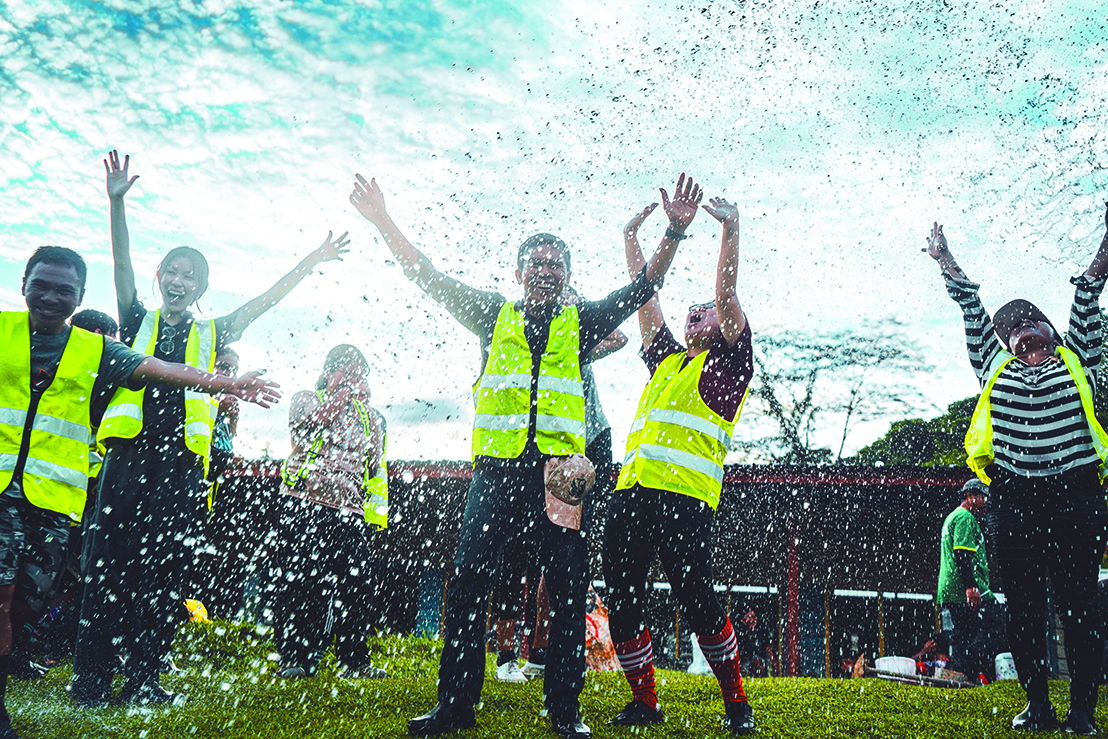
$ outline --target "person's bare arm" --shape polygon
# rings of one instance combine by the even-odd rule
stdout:
[[[148,357],[139,364],[131,375],[131,380],[139,384],[156,382],[186,389],[195,390],[211,394],[226,393],[266,408],[278,402],[281,396],[278,384],[261,378],[262,371],[253,371],[234,377],[209,373],[187,365],[167,362],[153,357]]]
[[[118,305],[121,315],[133,305],[137,296],[135,278],[129,250],[129,234],[126,220],[124,200],[126,194],[139,176],[129,177],[129,155],[125,156],[121,165],[117,150],[112,150],[104,162],[106,173],[106,187],[109,200],[111,241],[114,269],[114,278]]]
[[[225,318],[228,322],[228,335],[224,340],[228,342],[236,340],[250,324],[284,298],[318,265],[324,262],[341,259],[348,251],[349,240],[346,232],[336,238],[330,230],[327,236],[321,245],[306,256],[289,272],[264,293],[243,305]]]
[[[589,356],[589,361],[593,362],[603,358],[623,348],[628,343],[628,338],[621,330],[617,329],[595,346]]]
[[[723,230],[720,254],[716,273],[715,296],[717,314],[719,318],[721,334],[728,345],[732,347],[746,326],[746,318],[737,296],[737,277],[739,242],[739,214],[736,206],[721,198],[712,198],[709,205],[702,206],[706,211],[722,224]]]
[[[1106,202],[1105,223],[1106,231],[1097,252],[1085,273],[1085,276],[1094,280],[1100,280],[1108,271],[1108,202]]]
[[[927,239],[927,246],[924,250],[938,263],[942,272],[955,279],[966,280],[966,275],[957,263],[950,250],[943,232],[943,225],[934,222],[931,234]]]
[[[655,251],[646,265],[646,276],[648,283],[655,284],[663,279],[671,264],[679,242],[685,238],[685,232],[697,213],[702,196],[701,188],[682,172],[677,181],[672,200],[664,188],[660,189],[661,198],[664,211],[669,219],[669,226]]]
[[[633,278],[643,270],[645,262],[638,239],[638,229],[644,221],[656,208],[659,203],[651,203],[631,218],[625,226],[623,232],[626,258],[629,274]],[[665,319],[658,298],[656,294],[637,311],[643,348],[649,347],[656,333],[665,326]]]

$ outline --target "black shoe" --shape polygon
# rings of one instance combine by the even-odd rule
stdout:
[[[86,679],[82,681],[74,679],[68,688],[71,700],[78,706],[85,708],[102,708],[109,705],[111,694],[110,683],[91,687],[87,683],[92,682]]]
[[[36,680],[44,678],[48,670],[44,667],[30,660],[24,660],[17,664],[13,664],[11,668],[10,677],[17,680]]]
[[[725,704],[726,716],[726,727],[731,733],[742,735],[751,734],[756,731],[756,727],[751,706],[748,701],[733,702],[728,700]]]
[[[166,690],[155,682],[146,682],[134,688],[129,684],[125,686],[120,695],[121,702],[125,704],[140,705],[179,705],[184,703],[186,699],[184,695]]]
[[[591,729],[582,722],[577,706],[565,710],[551,709],[549,713],[551,727],[555,734],[563,739],[591,739]]]
[[[304,668],[297,666],[291,666],[283,669],[277,673],[277,678],[288,679],[297,679],[307,677],[307,672]]]
[[[1024,710],[1013,718],[1011,724],[1012,729],[1030,731],[1047,731],[1057,729],[1059,725],[1056,717],[1054,708],[1049,701],[1036,701],[1028,703]]]
[[[659,724],[665,721],[664,714],[660,708],[652,708],[639,700],[632,700],[621,711],[608,722],[609,725],[618,726],[641,726]]]
[[[460,705],[455,703],[445,703],[439,702],[427,713],[409,720],[408,725],[409,735],[418,737],[433,736],[473,728],[476,724],[473,707]]]
[[[1093,721],[1092,716],[1089,712],[1084,710],[1071,708],[1067,713],[1066,717],[1062,725],[1063,730],[1067,733],[1080,735],[1093,736],[1098,734],[1099,730]]]

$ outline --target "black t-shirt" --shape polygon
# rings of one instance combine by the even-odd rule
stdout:
[[[183,439],[184,415],[184,390],[159,383],[150,383],[144,396],[143,405],[143,427],[139,435],[133,440],[110,439],[108,443],[112,445],[128,441],[138,442],[145,439]],[[157,328],[158,339],[153,356],[164,361],[185,364],[186,342],[194,320],[191,314],[186,314],[186,319],[174,326],[169,326],[162,317]],[[148,311],[137,297],[129,308],[120,307],[120,338],[123,343],[130,346],[134,340]],[[215,318],[216,353],[233,340],[230,335],[231,317]],[[135,347],[136,351],[145,351],[146,347]]]
[[[105,340],[104,349],[94,384],[91,405],[91,426],[97,426],[114,391],[120,386],[136,389],[142,386],[130,383],[131,374],[146,357],[117,342]],[[38,400],[53,381],[72,329],[68,328],[59,334],[42,334],[31,332],[30,341],[31,408],[37,408]],[[20,455],[11,481],[3,494],[21,495],[21,476],[27,452],[27,448],[21,448]]]

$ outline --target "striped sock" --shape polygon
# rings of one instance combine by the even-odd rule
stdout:
[[[725,702],[742,702],[747,700],[743,686],[737,642],[730,619],[727,617],[722,629],[718,634],[710,636],[698,636],[699,645],[719,683]]]
[[[642,632],[639,636],[627,641],[617,642],[614,645],[621,667],[632,691],[633,699],[656,709],[658,705],[654,675],[652,643],[648,628]]]

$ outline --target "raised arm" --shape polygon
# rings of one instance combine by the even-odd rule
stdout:
[[[431,297],[442,305],[461,323],[472,330],[481,322],[481,317],[498,310],[503,299],[498,296],[472,287],[438,270],[429,259],[405,237],[386,210],[383,194],[375,179],[367,180],[357,173],[354,188],[349,199],[359,213],[377,228],[393,256],[400,264],[406,276]]]
[[[662,281],[671,264],[679,242],[685,238],[685,232],[697,213],[702,196],[701,188],[693,182],[692,178],[682,173],[678,179],[672,200],[665,189],[660,189],[663,208],[669,220],[669,226],[655,251],[646,266],[646,278],[649,283],[656,284]]]
[[[621,330],[617,329],[593,348],[588,358],[590,362],[594,362],[607,356],[623,348],[628,342],[628,338]]]
[[[1108,272],[1108,202],[1106,202],[1105,223],[1106,231],[1098,250],[1088,268],[1084,274],[1091,279],[1098,280],[1104,277]]]
[[[701,206],[723,225],[721,249],[717,267],[715,290],[715,298],[717,314],[719,318],[721,334],[728,345],[732,346],[746,327],[746,318],[736,294],[739,236],[739,214],[736,206],[721,198],[712,198],[709,205]]]
[[[111,241],[114,266],[114,278],[120,315],[130,310],[137,296],[134,273],[129,250],[129,234],[126,222],[124,197],[139,176],[129,177],[129,155],[125,156],[121,165],[117,150],[112,150],[104,162],[106,173],[106,187],[109,200]]]
[[[947,275],[957,280],[964,280],[968,279],[965,273],[959,266],[949,249],[941,224],[934,222],[931,234],[927,239],[927,247],[923,249],[939,264],[942,274]]]
[[[157,382],[168,385],[212,394],[225,393],[266,408],[279,401],[281,395],[278,384],[261,378],[262,371],[249,372],[237,377],[232,377],[205,372],[187,365],[167,362],[149,356],[141,362],[131,375],[131,380],[140,383]]]
[[[656,208],[659,203],[652,203],[633,216],[625,226],[623,231],[625,251],[629,274],[633,278],[643,270],[645,262],[638,240],[638,229],[644,221]],[[649,347],[656,333],[665,326],[665,321],[658,297],[656,293],[637,313],[642,337],[643,349]]]
[[[249,325],[279,302],[310,273],[318,265],[327,261],[340,260],[348,251],[349,240],[346,232],[336,238],[330,230],[323,243],[306,256],[288,273],[264,293],[248,302],[224,318],[228,323],[226,341],[230,342],[238,339]]]

